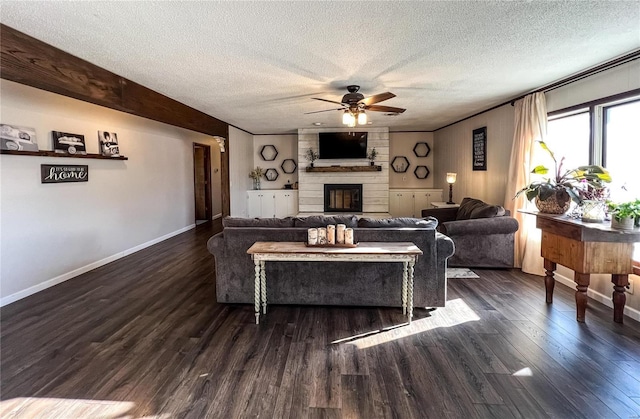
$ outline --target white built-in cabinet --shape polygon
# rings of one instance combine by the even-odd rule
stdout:
[[[421,210],[432,208],[431,202],[435,202],[442,201],[443,193],[442,189],[389,189],[389,213],[394,217],[408,217],[421,218]]]
[[[247,199],[248,217],[258,217],[264,218],[293,216],[298,213],[298,190],[253,190],[247,191]]]

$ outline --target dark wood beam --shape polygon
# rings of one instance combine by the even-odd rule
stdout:
[[[222,153],[222,201],[223,215],[228,215],[230,206],[228,146],[229,136],[229,127],[227,123],[188,106],[177,101],[70,54],[0,23],[0,78],[12,81],[69,97],[208,135],[224,137],[227,141],[226,153]]]

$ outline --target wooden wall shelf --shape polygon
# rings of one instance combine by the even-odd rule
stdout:
[[[378,165],[373,166],[338,166],[316,167],[306,167],[306,172],[370,172],[381,171],[382,167]]]
[[[51,151],[24,151],[4,150],[0,150],[0,154],[27,156],[55,157],[76,158],[106,159],[104,160],[128,160],[128,157],[124,156],[114,157],[103,156],[99,154],[85,154],[87,155],[79,154],[66,154],[58,153]]]

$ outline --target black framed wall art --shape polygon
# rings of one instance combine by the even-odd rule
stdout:
[[[487,171],[487,127],[484,127],[473,130],[472,135],[473,157],[473,164],[472,169],[475,171]]]

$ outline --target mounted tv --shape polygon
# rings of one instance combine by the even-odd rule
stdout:
[[[319,159],[363,159],[367,157],[367,132],[326,132],[324,133],[319,133]]]

